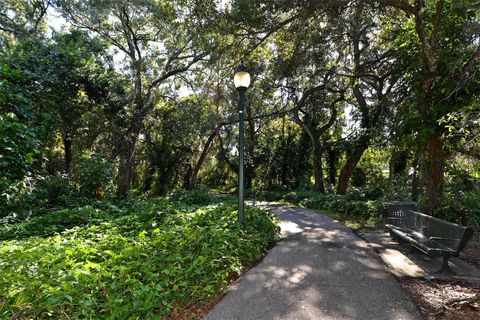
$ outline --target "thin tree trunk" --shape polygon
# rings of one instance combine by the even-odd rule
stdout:
[[[313,148],[314,165],[313,163],[315,180],[314,185],[314,189],[319,192],[324,193],[325,191],[323,173],[323,169],[322,156],[324,149],[319,139],[321,134],[327,130],[333,123],[332,118],[328,124],[324,125],[323,129],[319,130],[319,132],[314,133],[310,126],[304,122],[300,120],[297,115],[296,121],[304,130],[308,135]]]
[[[408,151],[406,150],[401,150],[403,151],[399,151],[395,158],[395,160],[393,168],[393,174],[396,175],[403,175],[406,173],[407,167],[408,155]]]
[[[246,106],[246,112],[247,118],[249,118],[248,122],[247,131],[246,129],[247,135],[246,147],[247,153],[245,171],[245,189],[251,189],[253,184],[253,179],[255,174],[254,159],[254,154],[255,148],[254,150],[255,138],[255,124],[252,112],[251,106],[247,101]]]
[[[228,158],[227,153],[228,155],[228,150],[224,147],[223,140],[221,136],[221,134],[218,135],[219,149],[219,156],[221,161],[227,164],[228,168],[233,172],[238,172],[238,164],[233,162]]]
[[[320,193],[325,193],[324,179],[323,174],[323,164],[322,162],[323,148],[317,144],[317,145],[314,146],[314,167],[315,183],[314,187],[315,191],[322,192]]]
[[[331,186],[335,186],[336,182],[336,177],[337,173],[336,171],[338,159],[338,156],[337,151],[330,147],[327,149],[328,159],[328,174],[329,182]]]
[[[154,164],[152,162],[154,161],[149,160],[148,162],[147,160],[147,165],[143,179],[143,186],[142,188],[144,192],[146,192],[150,190],[153,184],[154,180],[154,176],[156,169]],[[150,133],[149,131],[146,131],[145,135],[145,139],[146,151],[147,159],[151,158],[152,153],[154,152],[151,150],[155,147]]]
[[[120,154],[120,161],[118,177],[117,184],[117,197],[121,198],[125,197],[127,193],[130,189],[133,176],[133,158],[136,141],[136,135],[131,133],[127,139],[126,138],[125,144]]]
[[[149,164],[146,170],[146,173],[144,178],[143,189],[146,192],[150,190],[152,186],[155,169],[153,166],[154,165]]]
[[[282,119],[281,141],[281,156],[282,162],[281,160],[280,177],[280,183],[283,187],[284,186],[288,185],[287,172],[288,168],[288,164],[287,153],[289,149],[290,134],[288,134],[288,142],[286,141],[285,126],[285,116],[283,116]],[[271,172],[275,171],[271,169]],[[275,175],[278,176],[278,173]]]
[[[183,188],[184,189],[189,190],[193,189],[193,187],[191,183],[192,173],[192,167],[190,163],[189,162],[186,166],[186,172],[184,177]]]
[[[220,130],[221,126],[217,125],[211,132],[207,139],[207,140],[204,145],[202,152],[193,169],[190,181],[190,188],[195,188],[197,182],[198,176],[198,174],[204,162],[212,144],[215,138],[218,134]]]
[[[65,168],[65,174],[69,177],[70,177],[71,173],[73,157],[72,148],[72,138],[71,134],[67,132],[64,136],[63,139],[64,146]]]

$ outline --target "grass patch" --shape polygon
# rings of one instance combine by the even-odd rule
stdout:
[[[316,211],[320,213],[330,217],[345,224],[348,228],[355,230],[365,229],[366,230],[377,230],[383,222],[383,219],[379,217],[369,217],[350,215],[343,213],[336,212],[328,210],[324,210],[314,209]]]
[[[160,198],[141,201],[131,201],[118,206],[90,207],[60,210],[19,224],[5,224],[0,227],[0,267],[0,318],[5,319],[89,318],[132,319],[160,318],[175,313],[187,313],[195,305],[201,305],[221,296],[225,291],[230,279],[263,257],[269,244],[278,239],[278,223],[275,217],[260,209],[247,207],[245,217],[246,227],[242,229],[236,223],[236,207],[232,204],[215,204],[196,206]]]

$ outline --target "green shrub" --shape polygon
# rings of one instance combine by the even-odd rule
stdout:
[[[5,241],[0,244],[0,319],[58,318],[79,319],[89,318],[100,319],[160,318],[171,313],[173,309],[186,314],[189,305],[194,304],[198,306],[222,295],[225,291],[232,276],[240,273],[244,268],[264,256],[267,245],[278,238],[277,219],[263,210],[247,207],[245,214],[245,229],[240,228],[236,221],[237,213],[234,205],[214,205],[192,208],[181,202],[172,202],[161,198],[138,202],[133,207],[132,202],[123,202],[111,212],[85,208],[58,212],[32,219],[21,239]],[[65,226],[54,231],[58,234],[42,238],[29,235],[51,224]],[[2,234],[6,234],[11,226],[0,227]]]
[[[113,182],[112,177],[114,177],[114,168],[112,163],[108,160],[99,155],[94,154],[87,157],[81,158],[78,162],[75,169],[74,180],[80,194],[89,197],[102,198],[112,193],[113,189]]]
[[[357,166],[354,170],[351,177],[351,182],[352,186],[358,187],[362,187],[366,185],[367,183],[367,174],[363,167]]]
[[[51,236],[77,226],[103,221],[107,215],[102,211],[89,206],[81,208],[67,209],[58,210],[47,214],[36,216],[27,221],[19,223],[8,223],[0,228],[0,240],[16,239],[34,236]]]
[[[411,198],[412,187],[410,183],[410,177],[406,175],[396,175],[392,181],[388,183],[381,184],[377,184],[376,187],[380,196],[382,196],[387,200],[410,201]]]
[[[32,172],[36,169],[41,151],[41,142],[37,136],[38,132],[30,127],[19,119],[16,114],[2,112],[0,115],[0,217],[4,216],[13,211],[17,211],[21,212],[26,206],[21,200],[31,192],[32,177]],[[9,99],[8,88],[8,82],[4,82],[0,81],[0,100]],[[6,70],[1,69],[0,73]]]
[[[363,217],[367,218],[371,216],[377,216],[383,214],[383,198],[376,199],[371,195],[375,194],[375,189],[363,188],[352,188],[346,195],[324,194],[312,191],[295,191],[284,193],[277,191],[263,191],[258,193],[258,199],[266,201],[282,201],[302,206],[313,209],[334,211],[339,213]],[[374,199],[370,199],[372,196]]]
[[[444,205],[441,212],[445,215],[445,218],[453,222],[469,225],[478,230],[480,230],[480,181],[471,181],[469,188],[462,189],[457,182],[447,184],[445,193],[444,194]]]
[[[6,113],[2,112],[0,115],[0,196],[3,197],[2,192],[8,188],[8,183],[21,180],[32,170],[35,163],[40,152],[39,148],[41,144],[36,135],[36,131],[20,121],[16,114],[12,113]]]
[[[463,201],[464,203],[465,209],[468,214],[469,219],[468,224],[477,230],[480,230],[480,188],[475,189],[470,192],[466,193]]]
[[[36,190],[34,191],[35,195],[38,200],[42,199],[45,203],[41,206],[49,205],[48,206],[66,205],[66,199],[71,195],[73,191],[65,175],[56,175],[48,176],[47,178],[39,181]]]
[[[175,192],[171,194],[170,199],[176,201],[180,201],[186,204],[193,205],[207,205],[213,203],[214,199],[210,193],[209,189],[203,186],[200,186],[192,190],[186,190],[182,189]]]

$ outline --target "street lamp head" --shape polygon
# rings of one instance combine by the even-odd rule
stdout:
[[[249,87],[250,83],[250,75],[246,66],[242,63],[236,68],[234,78],[234,84],[238,91],[239,90],[245,90]]]

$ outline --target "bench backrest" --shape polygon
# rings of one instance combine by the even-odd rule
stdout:
[[[408,201],[390,201],[385,203],[385,207],[386,207],[391,224],[399,226],[403,226],[406,222],[407,214],[409,210],[418,211],[418,206],[416,202]]]
[[[457,224],[446,221],[426,214],[411,210],[409,210],[407,216],[407,225],[416,229],[416,231],[422,233],[427,238],[431,238],[437,241],[458,253],[462,250],[473,234],[473,229]]]

